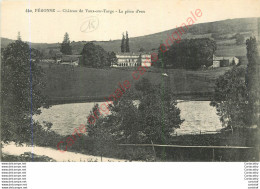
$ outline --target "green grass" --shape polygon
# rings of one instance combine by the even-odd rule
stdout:
[[[60,98],[69,99],[82,99],[91,101],[96,100],[102,100],[112,94],[118,86],[119,82],[123,83],[125,80],[129,80],[132,88],[137,81],[132,78],[132,73],[138,68],[124,69],[110,68],[104,69],[100,69],[81,67],[73,67],[57,65],[50,68],[47,66],[42,66],[46,74],[46,78],[45,78],[47,85],[43,92],[53,100]],[[225,67],[212,70],[205,70],[193,71],[177,69],[167,69],[166,72],[170,78],[170,85],[173,93],[178,94],[186,94],[188,95],[214,92],[214,86],[216,78],[225,73],[230,67]],[[156,68],[149,68],[140,78],[147,78],[155,84],[159,84],[161,80],[161,71]]]

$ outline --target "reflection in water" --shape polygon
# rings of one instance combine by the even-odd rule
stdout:
[[[219,119],[219,117],[216,113],[216,109],[214,107],[210,106],[210,101],[182,101],[184,102],[179,102],[177,106],[181,111],[181,118],[186,120],[182,123],[180,129],[176,129],[177,134],[183,134],[198,133],[208,131],[214,131],[218,130],[222,128],[221,123]]]
[[[74,128],[78,128],[80,124],[86,124],[88,115],[94,105],[94,102],[90,102],[86,103],[79,103],[69,104],[55,105],[48,109],[41,109],[42,111],[41,115],[34,116],[34,119],[40,122],[47,121],[53,123],[52,130],[62,135],[69,135],[74,132]],[[182,124],[180,129],[175,130],[179,134],[177,135],[184,134],[189,134],[193,132],[208,131],[215,131],[221,129],[221,124],[219,118],[216,114],[215,108],[210,106],[208,101],[181,101],[177,104],[181,111],[181,118],[186,120]],[[98,105],[102,104],[104,102],[99,102]]]

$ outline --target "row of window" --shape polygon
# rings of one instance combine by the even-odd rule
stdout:
[[[118,66],[121,67],[134,67],[139,65],[136,63],[129,63],[131,64],[127,63],[118,63]]]

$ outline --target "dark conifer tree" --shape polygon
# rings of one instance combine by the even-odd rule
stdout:
[[[125,48],[125,52],[130,52],[129,42],[128,33],[126,30],[126,41]]]
[[[254,37],[249,37],[251,38],[246,40],[247,50],[247,57],[248,61],[246,79],[246,84],[248,92],[248,97],[249,97],[248,101],[253,110],[252,119],[252,124],[254,125],[258,125],[259,123],[259,116],[260,92],[260,87],[259,89],[260,83],[260,61],[257,46],[256,38]]]
[[[125,43],[125,37],[123,32],[123,34],[121,44],[121,51],[122,53],[126,52]]]
[[[64,39],[61,45],[61,49],[60,50],[63,54],[70,55],[72,54],[72,50],[70,45],[70,41],[68,33],[66,32],[64,36]]]

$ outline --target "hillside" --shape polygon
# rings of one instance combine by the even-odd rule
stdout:
[[[217,55],[240,56],[246,56],[246,50],[244,45],[239,46],[235,44],[235,39],[231,38],[237,33],[244,35],[245,39],[255,34],[255,36],[259,35],[258,31],[260,31],[260,18],[240,18],[238,19],[230,19],[221,21],[205,23],[193,25],[182,37],[183,39],[188,38],[200,38],[207,37],[212,38],[218,43]],[[145,49],[148,52],[154,49],[158,48],[161,42],[167,40],[167,34],[170,34],[176,30],[174,29],[161,32],[144,36],[136,37],[131,38],[131,33],[130,36],[130,50],[133,52],[138,52],[141,47]],[[110,51],[119,52],[120,50],[121,39],[117,40],[107,41],[93,41],[94,43],[99,45],[103,47],[106,51]],[[58,51],[60,44],[58,43],[49,44],[45,43],[32,43],[32,47],[41,50],[44,54],[48,54],[49,50],[52,49]],[[73,54],[79,54],[81,51],[86,41],[75,42],[71,38]],[[1,44],[2,48],[6,47],[13,40],[2,38]]]

